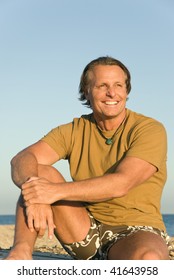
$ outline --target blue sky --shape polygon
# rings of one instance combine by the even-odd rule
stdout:
[[[60,124],[71,121],[73,117],[86,113],[91,113],[90,109],[85,108],[78,100],[78,88],[80,76],[87,63],[93,59],[105,55],[110,55],[122,61],[130,70],[132,77],[132,88],[127,107],[133,110],[155,118],[162,122],[165,126],[168,134],[168,178],[163,194],[161,209],[163,213],[174,213],[173,199],[174,195],[174,174],[173,170],[174,160],[174,136],[173,113],[174,96],[173,91],[174,72],[173,68],[174,62],[174,0],[109,0],[105,1],[97,0],[18,0],[0,0],[0,115],[1,123],[0,168],[1,172],[0,179],[0,214],[14,214],[16,201],[20,191],[12,182],[10,172],[10,160],[19,151],[38,140],[52,128]],[[55,164],[69,181],[70,180],[67,162]]]

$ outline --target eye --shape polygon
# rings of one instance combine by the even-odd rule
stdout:
[[[99,84],[99,88],[102,88],[107,86],[105,84],[101,84],[100,86]]]
[[[107,89],[107,85],[105,84],[101,84],[95,87],[99,88],[98,89],[102,90],[106,90]]]
[[[124,86],[120,83],[117,83],[116,86],[117,87],[121,87]]]

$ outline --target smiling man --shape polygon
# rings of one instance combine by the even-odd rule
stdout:
[[[161,195],[166,181],[166,164],[167,142],[166,131],[162,124],[158,121],[132,111],[126,107],[127,98],[131,88],[131,79],[129,71],[120,61],[110,57],[100,57],[88,63],[82,74],[79,88],[80,100],[92,110],[91,114],[75,118],[69,123],[56,127],[40,140],[17,154],[12,160],[12,178],[16,185],[23,191],[17,205],[16,218],[16,225],[14,246],[6,259],[32,259],[32,254],[36,238],[43,235],[47,226],[50,239],[54,233],[68,253],[75,259],[152,260],[150,259],[160,260],[169,259],[169,255],[167,243],[168,237],[160,210]],[[69,161],[72,182],[66,182],[62,175],[51,165],[64,158]]]

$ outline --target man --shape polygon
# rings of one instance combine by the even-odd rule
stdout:
[[[162,191],[166,180],[166,133],[162,124],[153,119],[134,112],[126,108],[126,101],[131,88],[131,78],[128,69],[119,61],[110,57],[101,57],[90,62],[83,71],[79,87],[80,99],[84,104],[92,109],[92,113],[75,119],[70,123],[58,127],[54,129],[39,141],[20,152],[12,159],[12,178],[14,182],[22,191],[17,207],[14,246],[6,259],[32,259],[33,248],[37,237],[43,235],[47,226],[50,239],[55,234],[67,252],[76,259],[83,259],[160,260],[169,259],[169,254],[167,244],[167,235],[160,211],[160,203]],[[51,165],[64,158],[69,161],[72,182],[66,182],[63,176]]]

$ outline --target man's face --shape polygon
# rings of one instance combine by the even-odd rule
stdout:
[[[87,100],[89,100],[94,113],[94,116],[98,119],[110,119],[114,118],[118,116],[125,111],[126,102],[127,98],[126,80],[126,76],[123,70],[119,66],[113,65],[112,66],[108,65],[99,65],[94,67],[93,71],[90,73],[91,79],[91,86],[90,90],[86,95]]]

